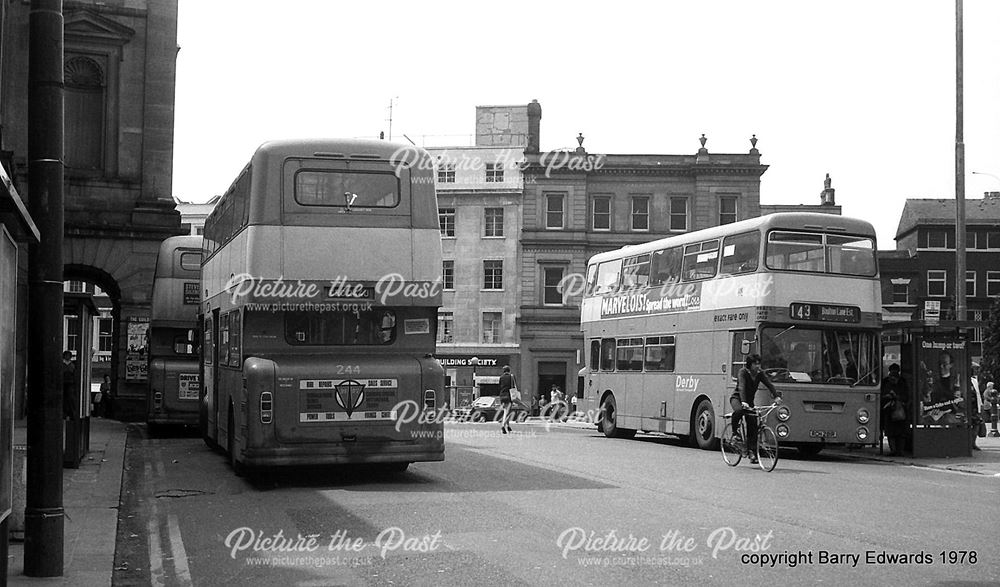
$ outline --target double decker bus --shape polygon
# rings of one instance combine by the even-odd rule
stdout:
[[[202,254],[202,236],[177,236],[165,239],[161,244],[156,262],[153,282],[149,338],[147,411],[146,418],[150,434],[165,425],[197,425],[200,390],[198,338],[200,295],[200,277]]]
[[[874,229],[868,222],[839,216],[811,213],[778,213],[597,254],[588,262],[587,287],[582,304],[582,329],[588,350],[580,407],[599,415],[599,426],[607,436],[630,436],[639,430],[687,437],[698,447],[713,450],[724,427],[723,414],[733,411],[728,400],[736,388],[736,376],[751,351],[762,355],[762,367],[783,395],[784,405],[776,410],[771,423],[783,444],[798,446],[803,453],[814,454],[828,444],[872,444],[878,441],[881,304]],[[770,403],[767,390],[762,386],[756,404]]]
[[[353,140],[284,140],[262,144],[206,220],[202,273],[203,351],[202,433],[207,443],[224,447],[237,474],[247,467],[374,463],[402,471],[411,462],[444,460],[443,425],[440,418],[429,417],[443,396],[444,370],[434,357],[437,309],[441,304],[442,257],[432,163],[426,151],[381,141]]]

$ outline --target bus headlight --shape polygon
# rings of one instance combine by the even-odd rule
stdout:
[[[262,424],[271,424],[273,417],[273,397],[272,392],[265,391],[260,394],[260,420]]]
[[[436,393],[434,389],[429,389],[424,391],[424,410],[434,410],[436,406]]]
[[[776,415],[777,419],[782,422],[788,421],[790,418],[790,411],[787,406],[783,405],[777,408]]]
[[[858,423],[863,424],[867,424],[870,419],[870,415],[869,411],[865,408],[860,408],[857,413],[857,419]]]
[[[789,428],[784,424],[779,424],[776,428],[777,437],[784,438],[788,437],[789,433]]]
[[[867,440],[869,436],[869,431],[866,426],[862,426],[857,429],[857,438],[863,441]]]

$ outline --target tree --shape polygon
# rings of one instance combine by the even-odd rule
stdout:
[[[983,343],[983,355],[981,360],[980,375],[984,381],[992,381],[1000,383],[1000,297],[994,299],[986,325]]]

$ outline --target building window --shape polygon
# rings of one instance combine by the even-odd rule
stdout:
[[[672,197],[670,200],[670,231],[685,231],[688,229],[687,216],[687,198],[679,197]]]
[[[96,61],[87,57],[72,57],[64,64],[65,94],[64,104],[65,132],[65,159],[67,168],[91,170],[99,170],[103,168],[103,147],[105,116],[105,92],[104,73]]]
[[[455,208],[439,208],[439,222],[440,232],[442,237],[455,237],[455,226],[456,212]]]
[[[1000,249],[1000,232],[996,231],[991,231],[986,233],[986,249]]]
[[[939,230],[928,230],[926,234],[927,242],[927,248],[932,249],[948,249],[948,235],[946,231],[937,229]]]
[[[986,294],[989,297],[996,297],[1000,296],[1000,271],[987,271]]]
[[[928,296],[944,297],[946,294],[947,271],[941,270],[929,270],[927,273],[927,292]]]
[[[65,283],[68,284],[64,287],[64,291],[71,293],[85,293],[85,286],[84,282],[72,280]]]
[[[483,260],[484,272],[484,281],[483,289],[490,290],[503,290],[503,260]]]
[[[984,342],[985,328],[979,327],[971,328],[971,343],[980,343]],[[978,324],[983,324],[988,314],[988,312],[978,310],[976,311],[969,311],[968,313],[971,317],[972,321]]]
[[[551,229],[562,229],[564,226],[564,195],[546,195],[546,228]]]
[[[909,304],[909,283],[892,283],[892,303],[896,305],[905,305]]]
[[[564,305],[564,301],[560,285],[564,275],[564,267],[543,267],[543,305]]]
[[[442,280],[443,290],[454,290],[454,260],[444,260],[443,263]]]
[[[720,198],[720,209],[719,224],[722,225],[736,222],[738,218],[737,207],[737,197],[733,196],[725,196]]]
[[[439,311],[438,316],[438,324],[437,337],[436,339],[438,343],[454,343],[454,338],[453,332],[454,326],[454,316],[453,312],[447,311]]]
[[[447,164],[439,164],[437,171],[437,179],[438,183],[455,183],[455,163],[449,163]]]
[[[487,344],[497,344],[501,342],[502,336],[502,312],[482,312],[482,343]]]
[[[611,229],[611,198],[607,196],[598,196],[593,198],[593,209],[592,226],[593,230],[607,231]]]
[[[966,297],[976,297],[976,271],[966,271]]]
[[[504,212],[503,208],[485,208],[485,217],[484,221],[485,229],[485,237],[504,237]]]
[[[112,352],[113,337],[112,334],[113,322],[113,318],[101,318],[98,322],[98,350],[101,352]]]
[[[502,163],[486,163],[486,183],[502,183],[504,180],[504,169]]]
[[[633,231],[649,231],[649,196],[632,196],[631,227]]]

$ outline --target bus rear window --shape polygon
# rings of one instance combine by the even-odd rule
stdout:
[[[398,205],[400,200],[400,187],[398,177],[391,172],[370,172],[330,170],[301,170],[295,173],[295,201],[301,205],[337,207],[349,209],[378,208],[392,208]]]
[[[287,312],[284,317],[286,341],[292,345],[388,345],[395,341],[396,333],[396,314],[390,310],[380,309],[378,310],[335,312]]]

